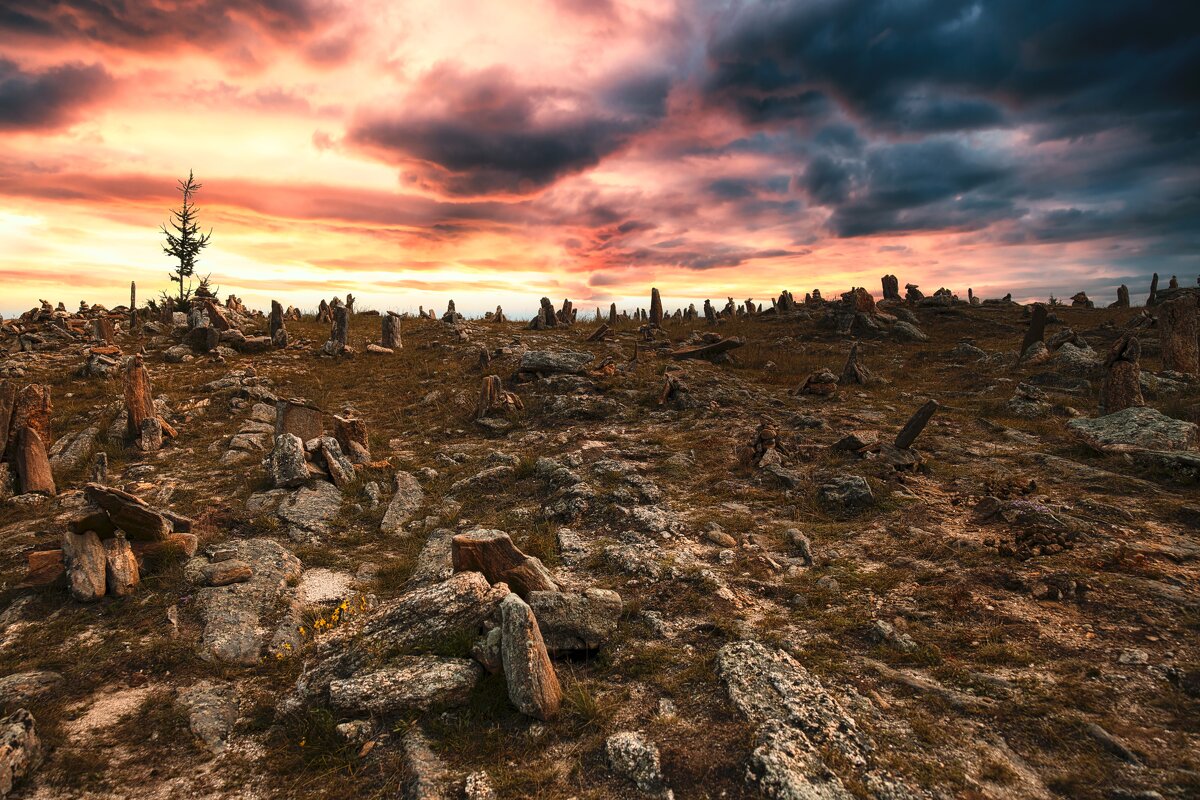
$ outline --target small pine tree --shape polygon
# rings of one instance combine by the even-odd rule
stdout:
[[[178,264],[169,275],[171,281],[179,284],[178,308],[186,311],[186,305],[191,293],[191,278],[195,272],[195,263],[201,251],[208,245],[212,231],[202,235],[196,219],[196,210],[191,198],[203,185],[195,181],[193,173],[189,170],[188,179],[178,181],[178,188],[184,197],[182,207],[171,211],[170,230],[165,223],[161,227],[167,241],[163,246],[164,253],[170,257],[178,260]]]

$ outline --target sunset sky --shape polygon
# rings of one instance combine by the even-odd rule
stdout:
[[[647,304],[651,284],[660,287],[668,306],[820,289],[829,296],[861,284],[878,295],[885,272],[922,287],[1026,299],[1086,289],[1098,303],[1111,303],[1121,282],[1143,297],[1153,271],[1194,285],[1200,264],[1200,3],[1120,0],[807,0],[757,3],[596,0],[389,2],[378,0],[2,0],[0,12],[0,310],[8,316],[47,301],[122,303],[132,278],[145,298],[170,287],[158,226],[167,219],[177,178],[196,171],[201,221],[215,232],[197,270],[258,308],[275,299],[313,309],[321,297],[354,292],[364,307],[403,310],[456,303],[473,314],[502,304],[511,316],[529,316],[543,294],[581,306]]]

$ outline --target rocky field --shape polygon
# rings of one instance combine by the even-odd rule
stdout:
[[[202,297],[189,314],[44,306],[3,324],[0,407],[0,798],[901,798],[1183,798],[1200,796],[1200,416],[1195,293],[1173,287],[1145,308],[1036,304],[899,293],[885,277],[885,302],[857,289],[835,300],[791,298],[664,314],[656,291],[647,313],[544,307],[533,323],[457,315],[383,316],[336,301],[308,314],[276,306],[270,315]]]

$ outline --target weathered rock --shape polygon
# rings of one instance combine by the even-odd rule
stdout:
[[[653,325],[661,327],[663,320],[663,308],[660,294],[658,288],[652,288],[650,312],[649,315],[649,322]]]
[[[443,583],[414,589],[318,639],[315,657],[298,681],[295,699],[301,703],[326,698],[330,682],[384,666],[397,656],[469,635],[477,635],[483,621],[494,614],[500,601],[510,593],[507,586],[491,587],[480,572],[455,573]]]
[[[853,475],[838,475],[827,480],[819,486],[819,494],[823,502],[832,507],[839,510],[853,512],[861,511],[871,506],[874,502],[874,496],[869,484],[864,477]]]
[[[895,442],[895,447],[902,450],[911,447],[917,438],[924,429],[932,417],[940,407],[936,400],[930,400],[917,410],[897,435]]]
[[[451,800],[453,779],[449,769],[434,751],[425,735],[417,725],[411,725],[405,733],[402,740],[405,771],[409,777],[404,788],[403,800]]]
[[[51,391],[49,385],[31,384],[12,392],[11,410],[8,414],[5,459],[11,462],[15,460],[21,430],[27,427],[36,431],[44,445],[53,441],[50,424],[52,409]],[[7,402],[0,392],[0,423],[4,422],[2,417],[7,406]]]
[[[340,711],[353,713],[392,714],[409,710],[427,710],[433,707],[451,707],[465,703],[483,672],[479,664],[470,659],[429,656],[402,656],[379,670],[358,673],[349,678],[331,681],[329,688],[330,705]]]
[[[1167,369],[1183,373],[1200,374],[1200,345],[1198,341],[1197,296],[1189,293],[1159,304],[1158,319],[1160,346],[1163,365]]]
[[[304,445],[298,436],[288,433],[275,436],[275,445],[266,463],[266,467],[271,485],[275,488],[293,488],[303,484],[310,478],[305,455]]]
[[[49,449],[48,453],[52,467],[57,470],[72,470],[83,464],[93,452],[100,432],[99,426],[91,425],[77,432],[60,437]]]
[[[295,435],[303,442],[308,442],[323,435],[324,429],[323,413],[319,408],[299,400],[279,400],[276,404],[276,413],[275,432],[276,436],[286,433]]]
[[[319,450],[334,483],[338,488],[344,490],[355,480],[356,474],[353,464],[346,457],[336,439],[325,435],[318,440]]]
[[[249,581],[226,586],[201,588],[195,592],[196,602],[204,628],[200,644],[200,655],[204,660],[246,665],[256,664],[262,655],[267,633],[265,622],[281,596],[300,578],[301,568],[298,559],[274,541],[263,539],[238,540],[233,544],[235,559],[252,565],[253,576]]]
[[[334,423],[335,430],[334,436],[342,451],[353,464],[367,464],[371,462],[369,439],[365,423],[362,419],[351,416],[334,416]]]
[[[18,431],[14,463],[19,490],[22,494],[35,493],[50,495],[56,495],[56,487],[49,458],[43,441],[38,433],[33,427],[25,426]]]
[[[851,796],[840,775],[868,786],[871,797],[896,799],[916,797],[910,789],[872,768],[873,745],[850,714],[826,691],[821,682],[784,651],[771,649],[751,640],[726,644],[717,654],[716,671],[736,708],[757,728],[748,776],[765,796],[779,800],[850,800]]]
[[[417,480],[412,474],[404,471],[397,471],[394,481],[394,493],[383,518],[379,529],[384,533],[395,534],[403,532],[403,527],[424,504],[424,492]]]
[[[92,602],[103,597],[106,590],[106,554],[98,536],[92,530],[80,534],[64,533],[62,540],[63,558],[71,596],[79,602]]]
[[[1101,384],[1099,401],[1101,414],[1110,414],[1127,408],[1146,405],[1141,390],[1139,357],[1140,349],[1138,339],[1129,335],[1125,335],[1118,339],[1109,352],[1105,362],[1105,374]]]
[[[544,374],[555,374],[559,373],[572,374],[582,372],[590,362],[594,360],[594,356],[590,353],[573,351],[526,351],[521,356],[518,366],[517,371],[521,373]]]
[[[901,297],[899,293],[898,280],[895,275],[884,275],[882,278],[882,285],[883,299],[891,301],[900,301]]]
[[[479,571],[493,584],[503,582],[509,585],[512,590],[523,598],[527,598],[531,592],[538,591],[556,592],[558,588],[549,572],[539,559],[524,554],[512,542],[508,534],[501,531],[481,529],[454,536],[452,542],[452,561],[455,572]]]
[[[37,734],[35,721],[31,713],[23,708],[0,720],[0,798],[7,798],[14,787],[27,777],[40,765],[43,755],[43,748]]]
[[[519,712],[548,721],[558,714],[562,698],[561,688],[542,639],[534,614],[526,603],[515,593],[511,593],[500,603],[502,640],[502,662],[510,699]]]
[[[536,618],[546,649],[553,653],[593,651],[603,646],[615,635],[622,609],[622,598],[614,591],[590,587],[581,593],[567,593],[548,591],[531,591],[527,601]]]
[[[1097,418],[1079,418],[1068,421],[1067,427],[1091,447],[1104,452],[1117,452],[1133,449],[1169,451],[1195,450],[1200,443],[1200,427],[1195,424],[1169,417],[1154,409],[1145,407],[1131,407],[1121,411]]]
[[[310,485],[303,486],[293,492],[279,507],[278,514],[287,526],[288,536],[298,542],[312,541],[328,534],[330,525],[336,517],[341,507],[343,498],[340,490],[329,482],[317,481]]]
[[[119,532],[115,537],[103,541],[106,569],[106,585],[108,594],[115,597],[123,597],[129,595],[136,589],[140,579],[137,559],[124,535]]]
[[[237,558],[228,558],[217,561],[211,561],[207,559],[197,558],[189,562],[185,569],[188,579],[196,585],[214,587],[228,586],[237,583],[243,583],[252,579],[254,574],[253,567],[247,562]]]
[[[228,682],[201,681],[180,690],[176,700],[187,711],[190,730],[211,753],[218,754],[226,750],[226,741],[232,732],[238,717],[238,703],[236,697],[236,686]]]
[[[90,483],[85,486],[85,495],[88,501],[104,510],[113,524],[125,532],[129,539],[137,541],[155,541],[164,540],[173,530],[173,525],[167,517],[151,508],[140,498],[118,489],[103,486],[99,484]]]
[[[128,359],[125,366],[124,403],[127,414],[126,421],[126,434],[131,440],[141,436],[144,421],[156,417],[153,398],[153,392],[148,372],[140,355],[135,355]]]
[[[928,335],[911,323],[904,321],[896,321],[890,329],[891,336],[899,341],[918,342],[923,342],[928,340]]]
[[[401,317],[389,311],[382,319],[381,346],[393,350],[397,350],[403,347],[401,335]]]
[[[638,732],[622,731],[609,736],[606,741],[605,751],[609,765],[615,773],[633,782],[641,792],[660,795],[666,791],[666,783],[662,773],[658,748]]]
[[[142,421],[138,445],[143,452],[154,452],[162,448],[164,432],[161,421],[156,417],[152,416],[146,418]]]
[[[64,677],[57,672],[43,670],[10,674],[0,678],[0,696],[6,704],[23,703],[42,696],[61,685]]]
[[[1030,322],[1020,348],[1022,358],[1033,344],[1043,342],[1047,317],[1047,309],[1045,305],[1040,303],[1035,303],[1032,307]]]

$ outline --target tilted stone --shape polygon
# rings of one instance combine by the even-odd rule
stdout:
[[[152,509],[142,499],[121,490],[92,483],[85,485],[85,495],[88,501],[104,510],[114,525],[124,531],[129,539],[151,541],[164,540],[173,530],[173,525],[167,517]]]
[[[500,604],[502,637],[501,642],[502,663],[510,700],[520,713],[543,720],[549,720],[555,717],[560,709],[562,698],[561,688],[540,633],[537,622],[530,607],[515,593],[510,593]]]
[[[106,591],[106,553],[98,537],[92,530],[80,534],[64,533],[62,541],[63,556],[68,582],[68,588],[72,597],[81,602],[91,602],[102,598]]]
[[[525,554],[516,547],[507,533],[494,530],[478,530],[456,535],[452,541],[452,563],[456,572],[473,571],[482,572],[490,583],[506,582],[521,597],[528,597],[530,592],[541,591],[556,592],[558,588],[552,577],[540,560]]]
[[[408,710],[427,710],[432,707],[449,707],[464,704],[483,673],[482,666],[470,659],[429,656],[402,656],[382,669],[357,674],[349,678],[331,681],[329,689],[330,706],[341,711],[357,713],[390,714]]]

